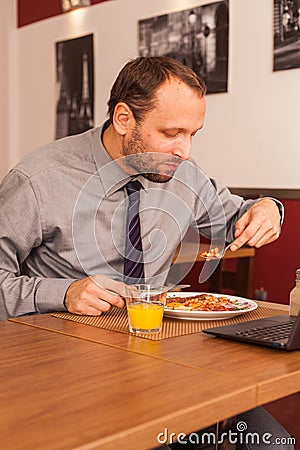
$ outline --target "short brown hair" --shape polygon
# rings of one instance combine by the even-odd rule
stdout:
[[[121,70],[112,87],[108,103],[108,115],[112,124],[113,119],[114,109],[119,102],[123,102],[127,104],[131,110],[137,122],[141,121],[147,112],[154,108],[155,104],[155,94],[159,87],[166,81],[173,77],[182,81],[193,90],[198,92],[200,97],[204,96],[206,92],[206,86],[203,80],[189,68],[181,63],[169,57],[162,57],[138,57],[128,62]]]

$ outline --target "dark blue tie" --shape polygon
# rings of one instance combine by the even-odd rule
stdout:
[[[144,273],[143,252],[141,236],[141,232],[139,212],[140,194],[141,185],[138,180],[127,182],[126,188],[129,201],[127,213],[126,234],[124,265],[124,282],[128,284],[138,284],[144,282]]]

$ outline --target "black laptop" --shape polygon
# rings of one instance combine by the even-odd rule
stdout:
[[[211,334],[215,336],[238,341],[275,348],[288,351],[300,349],[300,312],[298,316],[281,315],[268,318],[264,318],[235,324],[210,328],[203,330],[204,333]]]

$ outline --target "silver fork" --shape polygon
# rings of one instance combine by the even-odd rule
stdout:
[[[204,259],[208,261],[214,259],[221,259],[232,244],[233,243],[230,243],[224,247],[220,252],[220,249],[217,247],[214,248],[210,251],[201,253],[200,256]]]

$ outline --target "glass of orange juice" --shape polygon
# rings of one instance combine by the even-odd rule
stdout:
[[[142,333],[147,334],[160,332],[162,324],[163,315],[167,292],[167,288],[163,286],[158,287],[147,284],[136,284],[128,286],[126,296],[126,302],[130,332],[135,333]]]

